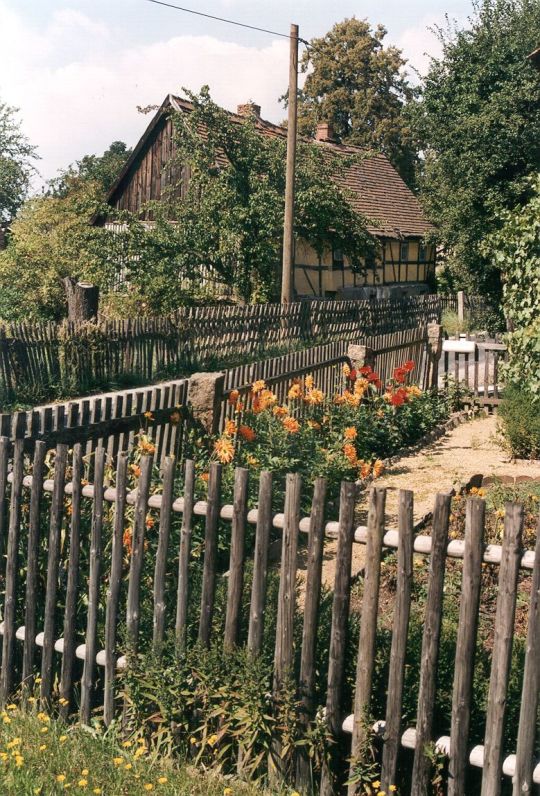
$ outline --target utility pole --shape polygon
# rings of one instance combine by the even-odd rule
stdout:
[[[297,128],[297,104],[299,25],[291,24],[290,33],[290,58],[288,100],[287,155],[286,166],[285,208],[283,238],[282,276],[281,304],[288,304],[293,300],[294,272],[294,235],[295,170]]]

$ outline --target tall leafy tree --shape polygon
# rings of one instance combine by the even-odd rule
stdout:
[[[318,122],[331,122],[335,132],[344,142],[384,152],[409,184],[413,181],[416,153],[410,127],[405,110],[416,94],[403,70],[406,63],[399,48],[383,45],[387,32],[381,24],[373,30],[368,22],[354,17],[337,23],[324,37],[312,39],[301,58],[301,69],[307,75],[299,99],[299,130],[305,135],[313,135]]]
[[[103,194],[107,193],[120,173],[122,167],[131,154],[131,150],[123,141],[115,141],[100,155],[87,155],[71,164],[68,168],[61,172],[59,176],[50,181],[51,192],[56,196],[65,196],[74,186],[78,182],[95,182]]]
[[[454,285],[476,292],[489,292],[496,298],[500,297],[501,283],[498,264],[481,245],[484,237],[498,228],[505,211],[527,203],[532,185],[526,178],[540,167],[540,76],[526,56],[539,45],[540,3],[536,0],[478,0],[474,13],[464,30],[452,25],[438,31],[443,50],[441,58],[433,60],[424,84],[422,99],[416,109],[415,125],[425,157],[424,171],[421,183],[423,199],[432,221],[438,226],[448,265],[447,273]]]
[[[31,178],[35,171],[34,161],[37,157],[36,151],[22,132],[16,109],[0,101],[0,221],[8,221],[13,218],[27,195]]]

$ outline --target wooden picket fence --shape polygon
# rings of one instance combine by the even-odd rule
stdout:
[[[276,394],[279,402],[285,401],[291,383],[308,375],[313,376],[316,386],[329,396],[340,393],[344,387],[343,364],[353,365],[349,354],[351,340],[345,339],[339,341],[236,367],[225,371],[225,377],[221,419],[221,427],[234,411],[228,400],[232,391],[237,389],[247,407],[252,401],[251,386],[255,381],[262,379]],[[354,338],[354,344],[365,346],[369,362],[379,375],[384,385],[392,377],[394,369],[408,360],[414,362],[414,369],[411,373],[411,380],[423,389],[434,385],[440,352],[429,332],[435,333],[437,343],[441,328],[420,326],[412,329],[405,329],[370,337]]]
[[[443,343],[442,369],[443,385],[449,378],[457,388],[469,395],[469,399],[476,403],[487,407],[496,408],[502,401],[504,389],[504,385],[501,375],[501,364],[507,359],[507,346],[498,339],[477,339],[475,335],[466,334],[455,340],[449,338]],[[469,350],[459,350],[459,345],[464,348]],[[468,400],[467,395],[463,395],[464,401]]]
[[[441,305],[436,294],[399,299],[299,302],[288,305],[277,304],[181,308],[168,317],[77,323],[5,323],[0,326],[0,402],[54,399],[58,395],[80,395],[127,378],[147,383],[172,375],[176,377],[197,370],[212,368],[215,364],[256,358],[275,351],[289,351],[324,342],[376,335],[426,324],[440,319]]]
[[[222,465],[215,463],[210,466],[206,500],[197,500],[194,461],[184,463],[182,496],[177,496],[175,457],[166,457],[162,476],[155,476],[153,456],[142,456],[135,485],[130,480],[133,465],[124,451],[119,454],[114,474],[107,473],[104,447],[94,452],[94,484],[86,483],[82,448],[78,442],[70,455],[66,444],[57,445],[52,471],[47,472],[46,445],[36,442],[31,467],[22,442],[0,438],[0,538],[5,550],[5,571],[0,571],[4,590],[0,679],[0,702],[4,704],[18,688],[28,696],[40,672],[39,697],[44,706],[59,701],[62,716],[77,715],[86,724],[97,710],[108,725],[122,708],[116,677],[135,651],[163,654],[164,644],[174,644],[180,655],[189,643],[207,646],[217,638],[213,616],[218,582],[226,576],[227,594],[223,644],[227,648],[245,644],[252,655],[261,653],[265,617],[270,541],[277,531],[282,537],[274,664],[274,696],[277,700],[284,682],[294,676],[306,724],[314,717],[316,680],[326,682],[325,722],[332,744],[320,775],[320,785],[313,785],[310,761],[299,752],[294,770],[282,771],[277,747],[273,776],[289,776],[298,791],[330,794],[342,792],[349,763],[353,775],[364,743],[373,689],[381,566],[385,551],[397,551],[396,586],[385,717],[376,725],[382,748],[381,789],[390,792],[404,747],[414,748],[411,782],[399,781],[400,793],[427,794],[432,770],[426,747],[433,740],[449,759],[448,793],[456,796],[468,793],[466,782],[469,764],[483,767],[481,796],[498,796],[503,774],[514,776],[514,794],[529,792],[533,783],[540,783],[540,764],[534,765],[540,660],[540,540],[535,551],[522,551],[523,507],[507,504],[503,545],[484,545],[485,503],[479,498],[468,499],[465,540],[448,540],[451,494],[436,495],[430,536],[414,532],[412,491],[400,491],[398,528],[385,527],[385,489],[375,488],[370,492],[367,526],[355,526],[358,485],[342,483],[338,519],[326,518],[326,480],[315,480],[310,516],[301,517],[301,476],[288,474],[282,514],[273,513],[277,487],[270,472],[261,473],[256,508],[248,508],[248,470],[235,470],[233,502],[227,504],[222,498]],[[498,591],[484,744],[470,749],[469,729],[482,566],[498,567]],[[463,561],[459,623],[456,642],[454,685],[449,738],[433,738],[437,693],[437,671],[447,560]],[[508,757],[502,743],[519,570],[533,572],[528,637],[522,680],[522,698],[516,754]],[[415,552],[430,558],[415,729],[402,727],[402,706]],[[351,560],[353,544],[366,545],[354,705],[344,701],[344,674],[351,588]],[[327,670],[315,671],[317,632],[321,602],[321,577],[325,538],[338,539]],[[188,631],[188,609],[193,599],[189,576],[194,530],[204,520],[202,579],[196,637]],[[296,603],[297,552],[307,543],[307,563],[302,619]],[[243,584],[247,559],[253,559],[249,617],[242,615]],[[230,557],[226,562],[218,557],[218,532],[230,524]],[[295,649],[295,622],[302,621],[302,645]],[[240,636],[241,620],[248,618],[247,633]],[[152,541],[152,561],[144,548]],[[252,546],[248,529],[256,527]],[[126,525],[130,530],[126,554]],[[118,631],[125,622],[125,637]]]

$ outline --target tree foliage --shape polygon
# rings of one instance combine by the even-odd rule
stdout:
[[[532,197],[527,204],[513,211],[505,212],[502,217],[502,226],[488,238],[484,245],[485,253],[500,271],[503,284],[503,304],[506,317],[512,331],[507,336],[509,359],[507,377],[509,381],[533,398],[536,402],[540,401],[540,173],[530,181]]]
[[[30,180],[35,170],[32,162],[37,158],[36,151],[23,133],[15,109],[0,101],[0,222],[12,220],[27,194]]]
[[[131,150],[123,141],[114,141],[101,156],[93,154],[87,155],[71,164],[49,183],[51,193],[55,196],[66,196],[69,191],[73,189],[75,185],[81,182],[96,182],[105,197],[117,178],[123,166],[131,154]]]
[[[312,39],[301,60],[301,70],[307,74],[303,88],[299,95],[299,130],[306,135],[313,135],[318,122],[330,122],[338,136],[348,143],[380,151],[385,154],[407,182],[413,182],[416,153],[410,127],[405,110],[414,97],[415,92],[403,71],[406,62],[398,48],[383,45],[387,30],[380,24],[373,31],[368,22],[354,17],[337,23],[324,37]]]
[[[421,186],[425,205],[432,221],[438,226],[453,284],[477,292],[489,292],[496,297],[500,295],[499,267],[482,248],[482,238],[499,227],[501,215],[506,211],[525,203],[530,195],[530,185],[526,178],[537,169],[540,162],[540,77],[526,56],[537,47],[540,27],[540,4],[535,0],[479,0],[466,29],[458,29],[450,25],[438,31],[443,50],[441,58],[433,60],[424,84],[422,99],[415,110],[415,126],[426,158]]]

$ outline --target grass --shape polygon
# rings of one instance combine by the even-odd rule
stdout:
[[[149,793],[164,796],[253,796],[263,793],[262,788],[221,777],[215,773],[200,773],[188,764],[172,760],[148,749],[141,738],[123,742],[114,728],[104,731],[97,722],[93,727],[71,726],[42,714],[35,708],[26,711],[10,706],[0,717],[0,793],[4,796],[54,796],[68,792],[75,794],[94,794],[104,796],[145,796]]]

